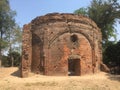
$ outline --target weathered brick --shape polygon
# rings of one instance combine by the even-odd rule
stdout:
[[[63,75],[67,76],[69,72],[73,73],[73,75],[82,75],[94,73],[98,72],[100,69],[100,65],[102,61],[102,55],[101,42],[102,38],[101,33],[99,29],[95,23],[90,19],[84,16],[80,15],[69,14],[65,14],[53,13],[54,14],[49,14],[35,18],[30,24],[24,26],[23,35],[23,43],[22,62],[21,73],[22,77],[27,77],[29,74],[29,72],[39,73],[45,75]]]

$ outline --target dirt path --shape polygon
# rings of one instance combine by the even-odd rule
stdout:
[[[120,90],[120,75],[110,75],[106,73],[101,72],[97,74],[93,75],[81,76],[70,76],[66,77],[62,76],[60,77],[56,76],[51,76],[35,75],[31,75],[30,77],[26,78],[21,78],[19,77],[19,73],[17,68],[0,68],[0,90]]]

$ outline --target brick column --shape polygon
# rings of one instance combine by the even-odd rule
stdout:
[[[31,69],[31,65],[32,55],[32,35],[30,30],[31,26],[29,23],[28,25],[24,25],[23,31],[22,44],[22,58],[21,71],[21,77],[28,77],[29,73]]]

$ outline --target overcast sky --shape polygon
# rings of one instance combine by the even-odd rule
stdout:
[[[44,15],[48,13],[58,12],[61,13],[73,13],[75,10],[80,8],[81,7],[86,7],[90,5],[90,2],[93,0],[9,0],[10,2],[11,9],[16,11],[17,15],[16,17],[16,21],[22,28],[23,26],[23,25],[28,23],[32,21],[31,20],[38,16]],[[119,34],[117,35],[119,40],[120,40],[120,26],[118,23],[117,25],[117,30]]]

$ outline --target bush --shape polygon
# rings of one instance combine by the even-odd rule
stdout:
[[[2,64],[3,66],[8,67],[12,66],[12,64],[13,62],[13,66],[19,66],[20,64],[21,59],[21,55],[17,52],[14,51],[10,53],[6,56],[3,56],[2,59]]]
[[[103,56],[104,58],[103,58],[103,62],[108,65],[109,68],[111,68],[112,70],[114,70],[115,73],[119,73],[120,74],[120,41],[115,44],[113,42],[112,44],[109,44],[105,50],[105,52],[103,53]],[[117,69],[117,70],[116,70]],[[116,72],[117,71],[117,72]]]

